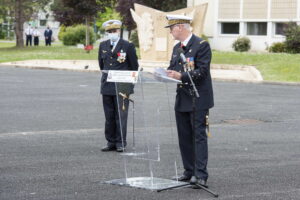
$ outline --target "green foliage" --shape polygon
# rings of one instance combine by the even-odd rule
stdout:
[[[178,9],[185,8],[187,4],[187,0],[117,0],[117,3],[116,10],[121,14],[123,23],[129,31],[136,29],[136,25],[132,18],[130,11],[130,8],[134,9],[134,3],[142,4],[143,5],[159,10],[167,12],[169,11],[173,11]]]
[[[202,39],[208,42],[209,42],[208,37],[204,34],[202,34],[201,37]]]
[[[105,21],[113,19],[121,20],[121,16],[120,15],[114,8],[106,7],[105,10],[105,12],[98,12],[96,20],[96,24],[99,29],[103,31],[102,25]]]
[[[134,44],[136,48],[139,48],[139,44],[138,35],[137,31],[132,31],[130,37],[130,41]]]
[[[277,43],[273,43],[269,48],[269,52],[278,53],[286,52],[286,46],[285,42],[275,42]]]
[[[53,0],[53,4],[51,6],[51,10],[53,11],[55,19],[64,25],[69,26],[77,24],[85,23],[85,19],[88,18],[90,22],[91,21],[96,17],[97,17],[98,12],[103,13],[105,12],[105,8],[108,7],[113,8],[116,0],[79,0],[81,1],[75,0]]]
[[[81,44],[85,44],[86,38],[86,26],[84,25],[79,25],[75,26],[67,27],[65,32],[63,35],[63,44],[68,46],[72,45]],[[89,28],[90,40],[90,44],[93,44],[95,41],[95,33],[94,33],[92,28]]]
[[[66,30],[67,27],[63,25],[61,25],[60,28],[58,35],[58,38],[61,42],[63,39],[63,35],[65,34]]]
[[[0,29],[0,39],[4,39],[5,37],[5,32]]]
[[[298,23],[293,22],[289,22],[291,23],[288,23],[286,28],[284,32],[285,32],[286,38],[285,45],[286,43],[286,51],[289,53],[300,53],[300,26],[296,24]]]
[[[232,47],[235,51],[242,52],[248,51],[251,47],[251,43],[249,38],[245,37],[239,37],[237,40],[236,39],[232,45]]]

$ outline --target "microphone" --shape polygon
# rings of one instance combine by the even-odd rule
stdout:
[[[180,56],[183,63],[186,64],[187,62],[187,60],[184,54],[184,52],[182,48],[178,48],[178,50],[177,50]]]

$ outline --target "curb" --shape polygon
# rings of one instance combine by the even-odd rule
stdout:
[[[61,68],[49,67],[33,66],[21,65],[23,66],[12,64],[13,65],[5,64],[1,64],[0,62],[0,67],[5,67],[24,68],[30,69],[49,70],[55,70],[66,71],[81,72],[100,73],[100,70],[90,69],[79,69]],[[260,84],[279,85],[299,86],[300,86],[300,82],[289,82],[271,81],[267,81],[263,80],[259,81],[255,80],[256,81],[244,80],[232,79],[212,78],[213,81],[230,82],[243,83]],[[224,69],[224,66],[228,67],[233,70],[238,68],[230,65],[221,65],[221,67],[216,67],[216,64],[211,64],[214,65],[211,69]],[[256,74],[257,77],[261,76],[259,72],[258,75],[256,71],[258,71],[255,67],[251,66],[246,66],[248,67],[252,67],[256,70],[254,70],[250,72]],[[151,72],[151,68],[154,68],[152,67],[143,67],[144,71],[147,72]],[[242,66],[238,67],[245,70],[245,66]]]

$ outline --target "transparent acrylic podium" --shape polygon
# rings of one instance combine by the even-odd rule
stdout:
[[[121,129],[122,141],[122,145],[127,149],[120,154],[123,164],[119,169],[124,171],[124,177],[104,182],[109,184],[133,187],[159,191],[171,188],[181,187],[187,185],[187,183],[170,179],[173,177],[178,177],[177,169],[181,163],[178,145],[174,108],[176,85],[175,81],[162,78],[146,72],[139,72],[137,83],[123,83],[121,82],[115,83],[116,89],[116,95],[118,96],[119,120]],[[125,134],[127,139],[125,141]]]

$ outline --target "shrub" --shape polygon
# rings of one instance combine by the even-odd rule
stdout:
[[[269,52],[278,53],[286,52],[286,46],[285,42],[275,42],[277,43],[273,43],[269,48]]]
[[[58,38],[61,42],[63,39],[63,35],[65,34],[66,30],[66,26],[62,25],[61,27],[60,25],[60,29],[58,34]]]
[[[78,26],[67,27],[65,32],[63,34],[63,44],[69,46],[69,45],[84,44],[85,46],[86,36],[86,26],[84,25],[76,25]],[[93,44],[95,41],[95,33],[94,33],[92,28],[89,28],[90,38],[90,44]]]
[[[245,37],[239,37],[237,40],[236,39],[232,45],[232,48],[236,51],[243,52],[248,51],[251,47],[251,43],[249,38]]]
[[[286,51],[289,53],[300,53],[300,26],[296,25],[298,24],[294,22],[289,22],[286,27],[284,31],[286,36],[286,39],[285,43],[286,47]]]
[[[139,46],[138,32],[135,30],[134,32],[133,30],[130,36],[130,40],[135,46],[137,49]]]
[[[6,34],[5,33],[5,32],[0,29],[0,39],[5,39]]]

